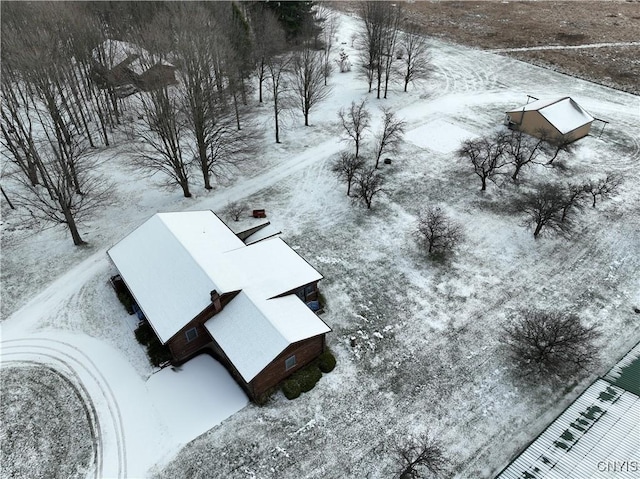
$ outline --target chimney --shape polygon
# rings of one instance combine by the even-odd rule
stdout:
[[[222,309],[220,300],[220,296],[217,290],[212,290],[210,294],[211,301],[214,305],[216,313]]]

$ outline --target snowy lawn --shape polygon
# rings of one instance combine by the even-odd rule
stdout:
[[[168,427],[170,436],[178,441],[187,442],[218,424],[248,404],[248,399],[240,387],[221,364],[208,355],[202,354],[178,368],[166,368],[153,375],[147,382],[148,394],[155,399],[155,404]]]
[[[420,147],[434,150],[440,153],[451,153],[458,149],[463,141],[477,137],[477,136],[451,122],[442,120],[436,120],[427,124],[407,132],[405,138],[409,141]]]
[[[640,322],[633,310],[640,300],[640,222],[638,98],[489,53],[433,41],[433,77],[405,94],[396,86],[387,100],[376,100],[356,72],[332,75],[333,95],[310,114],[312,126],[306,129],[297,113],[289,117],[281,145],[274,145],[268,103],[256,109],[256,121],[265,125],[263,152],[235,178],[211,192],[200,190],[190,199],[180,198],[178,191],[166,192],[128,169],[128,146],[124,139],[103,170],[118,183],[114,202],[82,230],[92,245],[75,249],[63,230],[26,230],[13,212],[3,209],[2,289],[3,293],[3,362],[28,359],[56,367],[85,386],[100,419],[102,463],[93,466],[105,476],[211,477],[307,478],[388,477],[393,468],[392,439],[431,430],[442,443],[450,463],[447,476],[462,478],[491,477],[592,381],[640,339]],[[319,285],[328,303],[322,319],[334,329],[327,339],[339,362],[335,371],[323,377],[314,390],[291,402],[278,392],[264,407],[248,406],[239,394],[227,411],[234,414],[221,423],[208,382],[216,380],[216,369],[205,356],[175,372],[167,370],[154,374],[125,321],[125,314],[106,281],[115,271],[106,258],[106,250],[157,211],[218,210],[237,198],[263,209],[283,233],[283,238],[325,276]],[[492,186],[481,195],[479,180],[452,154],[460,140],[492,131],[502,123],[504,112],[526,101],[526,93],[541,98],[572,96],[587,112],[610,121],[600,137],[598,127],[580,143],[575,156],[565,160],[566,171],[537,167],[523,170],[523,186]],[[522,308],[570,309],[602,329],[601,367],[561,387],[532,386],[520,380],[501,347],[502,326]],[[336,111],[366,97],[377,129],[381,106],[389,106],[407,121],[407,142],[381,170],[387,180],[384,192],[374,199],[372,211],[351,202],[329,165],[343,147]],[[572,237],[534,239],[509,206],[536,179],[564,181],[609,173],[619,173],[625,180],[617,196],[581,213]],[[429,203],[439,205],[464,225],[465,240],[448,263],[428,261],[415,236],[417,212]],[[350,40],[357,21],[344,15],[338,41],[356,63]],[[196,398],[207,419],[196,425],[192,403]],[[372,133],[368,132],[366,149],[372,151]],[[35,397],[45,397],[45,388],[32,391]]]

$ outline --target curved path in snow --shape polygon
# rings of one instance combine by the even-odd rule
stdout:
[[[85,352],[70,343],[48,338],[44,335],[36,334],[31,335],[27,332],[44,317],[55,315],[60,309],[65,299],[106,265],[106,260],[101,252],[93,255],[80,263],[52,283],[20,309],[14,313],[2,324],[3,334],[1,344],[3,365],[19,367],[24,362],[43,364],[56,370],[70,381],[76,388],[83,399],[93,421],[94,432],[97,438],[95,462],[95,473],[97,477],[126,477],[126,466],[123,429],[118,406],[114,395],[100,370]],[[104,444],[117,444],[115,452]]]
[[[548,50],[561,50],[584,49],[601,48],[625,46],[640,46],[640,42],[613,42],[609,43],[600,43],[577,45],[553,45],[530,47],[522,47],[499,49],[486,50],[493,53],[514,52]]]
[[[115,395],[107,380],[98,367],[88,354],[72,344],[64,341],[33,336],[27,338],[3,340],[0,344],[2,348],[3,364],[19,366],[26,362],[47,365],[66,377],[75,386],[83,400],[94,429],[95,469],[95,477],[112,477],[123,478],[127,477],[126,443],[121,412]]]

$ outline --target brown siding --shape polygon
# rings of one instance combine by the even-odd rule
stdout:
[[[520,124],[522,117],[523,112],[521,111],[515,111],[511,112],[508,112],[507,114],[512,122],[517,123],[515,124]]]
[[[258,397],[293,373],[311,362],[323,352],[325,344],[325,335],[320,335],[291,345],[255,377],[250,383],[250,387],[255,397]],[[286,371],[285,363],[286,359],[292,355],[296,355],[296,366]]]
[[[214,357],[224,366],[236,381],[243,389],[248,396],[253,399],[254,398],[253,391],[249,384],[245,382],[242,376],[215,340],[214,340],[206,347],[212,352]]]
[[[318,281],[314,281],[316,282],[309,283],[305,285],[286,292],[279,295],[276,297],[283,297],[292,294],[296,294],[302,301],[306,303],[310,301],[314,301],[318,299]],[[305,289],[309,286],[313,286],[313,291],[305,295]]]
[[[182,361],[189,357],[212,341],[211,336],[203,325],[205,322],[217,313],[215,306],[211,304],[196,317],[186,325],[167,342],[167,346],[169,347],[173,357],[176,362]],[[188,341],[185,332],[195,327],[199,335],[194,340]]]
[[[520,129],[532,136],[539,137],[541,132],[543,131],[552,136],[559,136],[560,132],[543,116],[537,111],[529,111],[525,112],[523,120],[520,126]]]

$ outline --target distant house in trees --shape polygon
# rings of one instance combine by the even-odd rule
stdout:
[[[145,59],[151,57],[147,51],[130,43],[113,40],[107,40],[93,50],[93,67],[92,76],[99,88],[114,88],[120,96],[127,96],[140,91],[148,91],[177,83],[175,76],[176,67],[166,62],[157,62],[148,67]]]
[[[317,306],[318,294],[317,285],[322,276],[278,236],[251,242],[252,235],[243,240],[233,232],[211,211],[156,214],[110,249],[108,253],[133,297],[162,344],[168,346],[175,364],[179,364],[206,350],[212,353],[229,371],[252,399],[258,398],[271,388],[321,354],[325,348],[325,334],[331,330],[310,308]]]
[[[552,100],[537,100],[516,109],[506,112],[505,124],[513,129],[517,129],[533,136],[540,137],[543,133],[553,139],[570,139],[574,141],[588,135],[594,118],[574,101],[570,96],[558,99]]]

